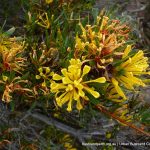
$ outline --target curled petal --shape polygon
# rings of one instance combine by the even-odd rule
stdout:
[[[38,70],[40,73],[43,72],[43,68],[41,66]]]
[[[61,70],[62,74],[65,76],[67,76],[67,69],[65,68]]]
[[[42,77],[40,75],[36,75],[36,79],[40,79]]]

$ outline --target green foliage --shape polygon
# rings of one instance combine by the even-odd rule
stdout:
[[[45,116],[49,116],[67,124],[76,127],[80,129],[85,127],[91,118],[97,118],[98,114],[106,114],[108,118],[112,118],[122,125],[131,126],[127,124],[136,122],[134,115],[140,116],[140,122],[146,125],[150,125],[149,114],[149,110],[144,110],[140,115],[135,113],[130,107],[131,105],[130,94],[135,92],[141,86],[145,86],[143,73],[149,75],[149,70],[148,58],[144,56],[143,51],[135,49],[133,45],[135,44],[134,37],[131,32],[129,23],[126,23],[126,19],[116,17],[113,9],[109,11],[99,10],[92,7],[96,0],[68,0],[54,0],[50,1],[42,0],[35,0],[31,1],[23,0],[19,4],[23,9],[22,21],[24,25],[21,24],[21,32],[16,33],[17,29],[16,25],[5,31],[5,26],[7,22],[1,27],[0,36],[0,99],[10,107],[10,111],[15,114],[17,111],[23,111],[28,110],[29,114],[35,111],[41,111]],[[55,126],[44,126],[42,130],[41,128],[36,132],[42,137],[36,137],[33,141],[29,141],[24,137],[25,133],[23,130],[20,149],[32,149],[37,150],[40,146],[44,149],[58,149],[74,150],[78,148],[78,141],[68,134],[56,129]],[[18,135],[14,133],[8,133],[8,137],[4,135],[0,137],[1,142],[5,139],[14,140]],[[114,134],[108,131],[105,135],[107,140],[112,138]],[[113,146],[104,146],[100,148],[110,150],[114,148]],[[8,6],[5,16],[7,18],[9,11]],[[90,142],[95,142],[90,135]],[[5,129],[2,126],[1,130],[5,130],[9,127]]]

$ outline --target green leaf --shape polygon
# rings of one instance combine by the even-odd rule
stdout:
[[[10,28],[8,31],[4,32],[4,35],[9,36],[11,36],[14,32],[16,28],[14,27]]]
[[[142,123],[144,123],[150,125],[150,110],[148,110],[144,111],[141,115],[141,119]]]
[[[14,101],[11,101],[10,104],[10,108],[12,112],[15,110],[15,105]]]
[[[30,112],[36,107],[37,103],[36,101],[32,103],[30,109],[29,110]]]
[[[31,72],[28,72],[24,74],[21,78],[23,80],[29,79],[30,73]]]

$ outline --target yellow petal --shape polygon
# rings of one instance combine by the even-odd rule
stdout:
[[[43,87],[46,87],[46,83],[45,80],[42,84]]]
[[[50,89],[51,87],[51,92],[57,92],[57,91],[62,89],[66,89],[66,86],[65,85],[61,83],[57,83],[53,82],[54,83],[51,83]]]
[[[59,74],[54,74],[53,76],[53,80],[62,80],[62,76],[58,75]]]
[[[121,64],[122,69],[123,68],[126,68],[131,65],[133,64],[132,59],[130,57],[128,60]]]
[[[63,77],[62,80],[63,84],[67,84],[74,83],[67,77]]]
[[[79,101],[78,99],[77,104],[76,106],[79,111],[84,107],[81,105],[80,99]]]
[[[73,94],[74,100],[78,100],[80,96],[78,94],[75,88],[73,91]]]
[[[54,72],[50,72],[49,76],[53,76],[54,74]]]
[[[43,72],[43,68],[41,67],[37,70],[41,73]]]
[[[122,57],[123,58],[127,57],[131,50],[131,45],[127,45],[127,46]]]
[[[72,59],[68,62],[70,62],[70,65],[81,65],[82,64],[80,60],[81,59]]]
[[[61,100],[61,105],[65,104],[67,101],[70,101],[71,93],[72,92],[68,92]]]
[[[118,81],[123,84],[126,88],[130,90],[134,90],[133,83],[129,80],[131,79],[129,79],[124,76],[121,76],[117,78]]]
[[[5,83],[8,79],[8,77],[3,75],[2,77],[4,82],[5,80]]]
[[[66,89],[66,91],[70,91],[73,90],[73,87],[70,83]]]
[[[40,79],[42,77],[40,75],[36,75],[36,79]]]
[[[83,50],[85,46],[85,45],[78,36],[77,34],[76,37],[76,41],[75,48],[81,50]]]
[[[82,91],[84,90],[79,90],[78,92],[79,96],[84,97],[85,95],[86,94]]]
[[[74,82],[74,86],[80,90],[83,89],[83,85],[79,82],[75,80]]]
[[[106,78],[105,77],[101,77],[97,79],[84,82],[85,83],[97,82],[98,83],[105,83],[106,82]]]
[[[57,105],[60,107],[62,106],[61,99],[65,96],[67,92],[66,92],[62,94],[58,97],[57,98],[57,93],[55,94],[56,100]]]
[[[96,98],[97,98],[101,95],[99,93],[90,88],[84,86],[84,89]]]
[[[121,89],[118,85],[118,81],[116,79],[112,78],[112,82],[115,88],[119,95],[125,99],[126,99],[126,97],[122,90]]]
[[[49,4],[53,2],[53,0],[46,0],[46,3]]]
[[[83,27],[81,23],[79,23],[80,28],[81,28],[83,36],[82,34],[82,36],[86,39],[86,31],[84,27]]]
[[[68,74],[69,78],[73,80],[76,79],[80,78],[81,69],[76,65],[71,65],[68,67],[68,71],[69,73]]]
[[[61,70],[62,74],[65,76],[67,76],[67,69],[65,68]]]
[[[40,76],[43,77],[44,77],[46,76],[42,73],[44,72],[40,72]]]
[[[46,69],[46,73],[49,73],[50,72],[50,68],[48,67],[44,68]]]
[[[72,104],[73,96],[73,92],[70,93],[70,98],[68,104],[67,111],[70,111],[68,112],[72,111]]]
[[[81,69],[77,69],[76,75],[75,76],[75,80],[78,80],[81,76]]]
[[[142,85],[140,86],[145,86],[145,85],[142,81],[141,79],[134,77],[136,76],[131,76],[129,73],[125,75],[129,78],[127,79],[130,79],[130,82],[133,82],[133,84]]]
[[[83,69],[83,72],[82,77],[83,77],[87,74],[88,74],[91,68],[90,66],[85,65]]]

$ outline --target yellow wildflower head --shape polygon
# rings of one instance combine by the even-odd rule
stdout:
[[[79,24],[82,33],[80,34],[81,35],[77,34],[75,40],[76,41],[75,48],[75,52],[74,54],[76,58],[78,58],[85,55],[89,58],[97,56],[101,56],[102,57],[111,54],[118,48],[124,45],[126,39],[127,39],[129,31],[129,27],[127,25],[123,24],[121,24],[119,20],[112,20],[110,19],[106,16],[101,16],[103,17],[98,16],[97,19],[97,23],[93,25],[89,25],[89,24],[84,27],[83,26],[80,22]]]
[[[45,80],[42,82],[42,86],[45,87],[46,87],[46,80],[49,80],[49,76],[50,78],[53,74],[53,71],[52,73],[49,67],[41,67],[37,70],[39,71],[39,75],[37,75],[35,76],[37,80],[42,78],[43,79]]]
[[[74,142],[72,138],[69,134],[67,134],[63,135],[60,139],[59,142],[63,145],[64,149],[69,150],[78,150],[74,147],[74,143],[72,142]]]
[[[97,83],[103,83],[107,80],[103,77],[93,80],[88,81],[84,81],[84,76],[88,74],[91,68],[90,66],[86,65],[85,65],[82,70],[82,63],[79,59],[75,60],[76,59],[71,59],[70,62],[70,64],[67,69],[65,68],[64,67],[61,71],[62,75],[54,74],[53,77],[54,82],[51,83],[51,92],[56,93],[55,95],[56,99],[56,102],[58,106],[62,107],[62,105],[68,102],[68,105],[67,110],[70,111],[72,110],[72,106],[73,100],[77,102],[77,104],[76,106],[78,110],[81,110],[83,108],[81,100],[88,100],[88,98],[85,93],[86,92],[90,93],[92,95],[96,98],[97,98],[101,95],[99,93],[92,88],[88,86],[88,83],[94,82]],[[58,84],[57,82],[58,80]]]
[[[15,38],[6,38],[6,43],[4,42],[5,43],[0,43],[0,57],[2,57],[2,62],[1,61],[0,63],[2,63],[2,69],[2,70],[11,71],[15,71],[19,73],[21,73],[20,71],[25,69],[22,69],[26,66],[25,64],[26,58],[23,57],[24,49],[24,42],[17,41],[17,38],[13,37]]]
[[[36,21],[34,22],[36,23],[40,26],[44,28],[49,29],[50,27],[50,20],[47,13],[45,12],[43,13],[38,15],[38,17]]]
[[[131,55],[129,55],[131,50],[131,46],[129,45],[128,45],[124,52],[123,56],[122,57],[122,62],[114,68],[113,76],[111,82],[112,80],[112,83],[116,89],[116,90],[120,96],[125,97],[125,96],[121,88],[120,89],[120,85],[124,86],[125,88],[130,90],[134,90],[134,86],[146,86],[140,77],[140,76],[144,74],[149,74],[149,72],[147,72],[147,68],[149,67],[148,62],[148,58],[144,56],[144,54],[142,50],[140,50],[137,52]]]
[[[118,95],[118,92],[114,86],[110,85],[107,89],[106,93],[106,97],[107,99],[112,101],[115,102],[121,103],[125,101],[126,99],[126,97],[123,93],[121,97],[119,93]]]

